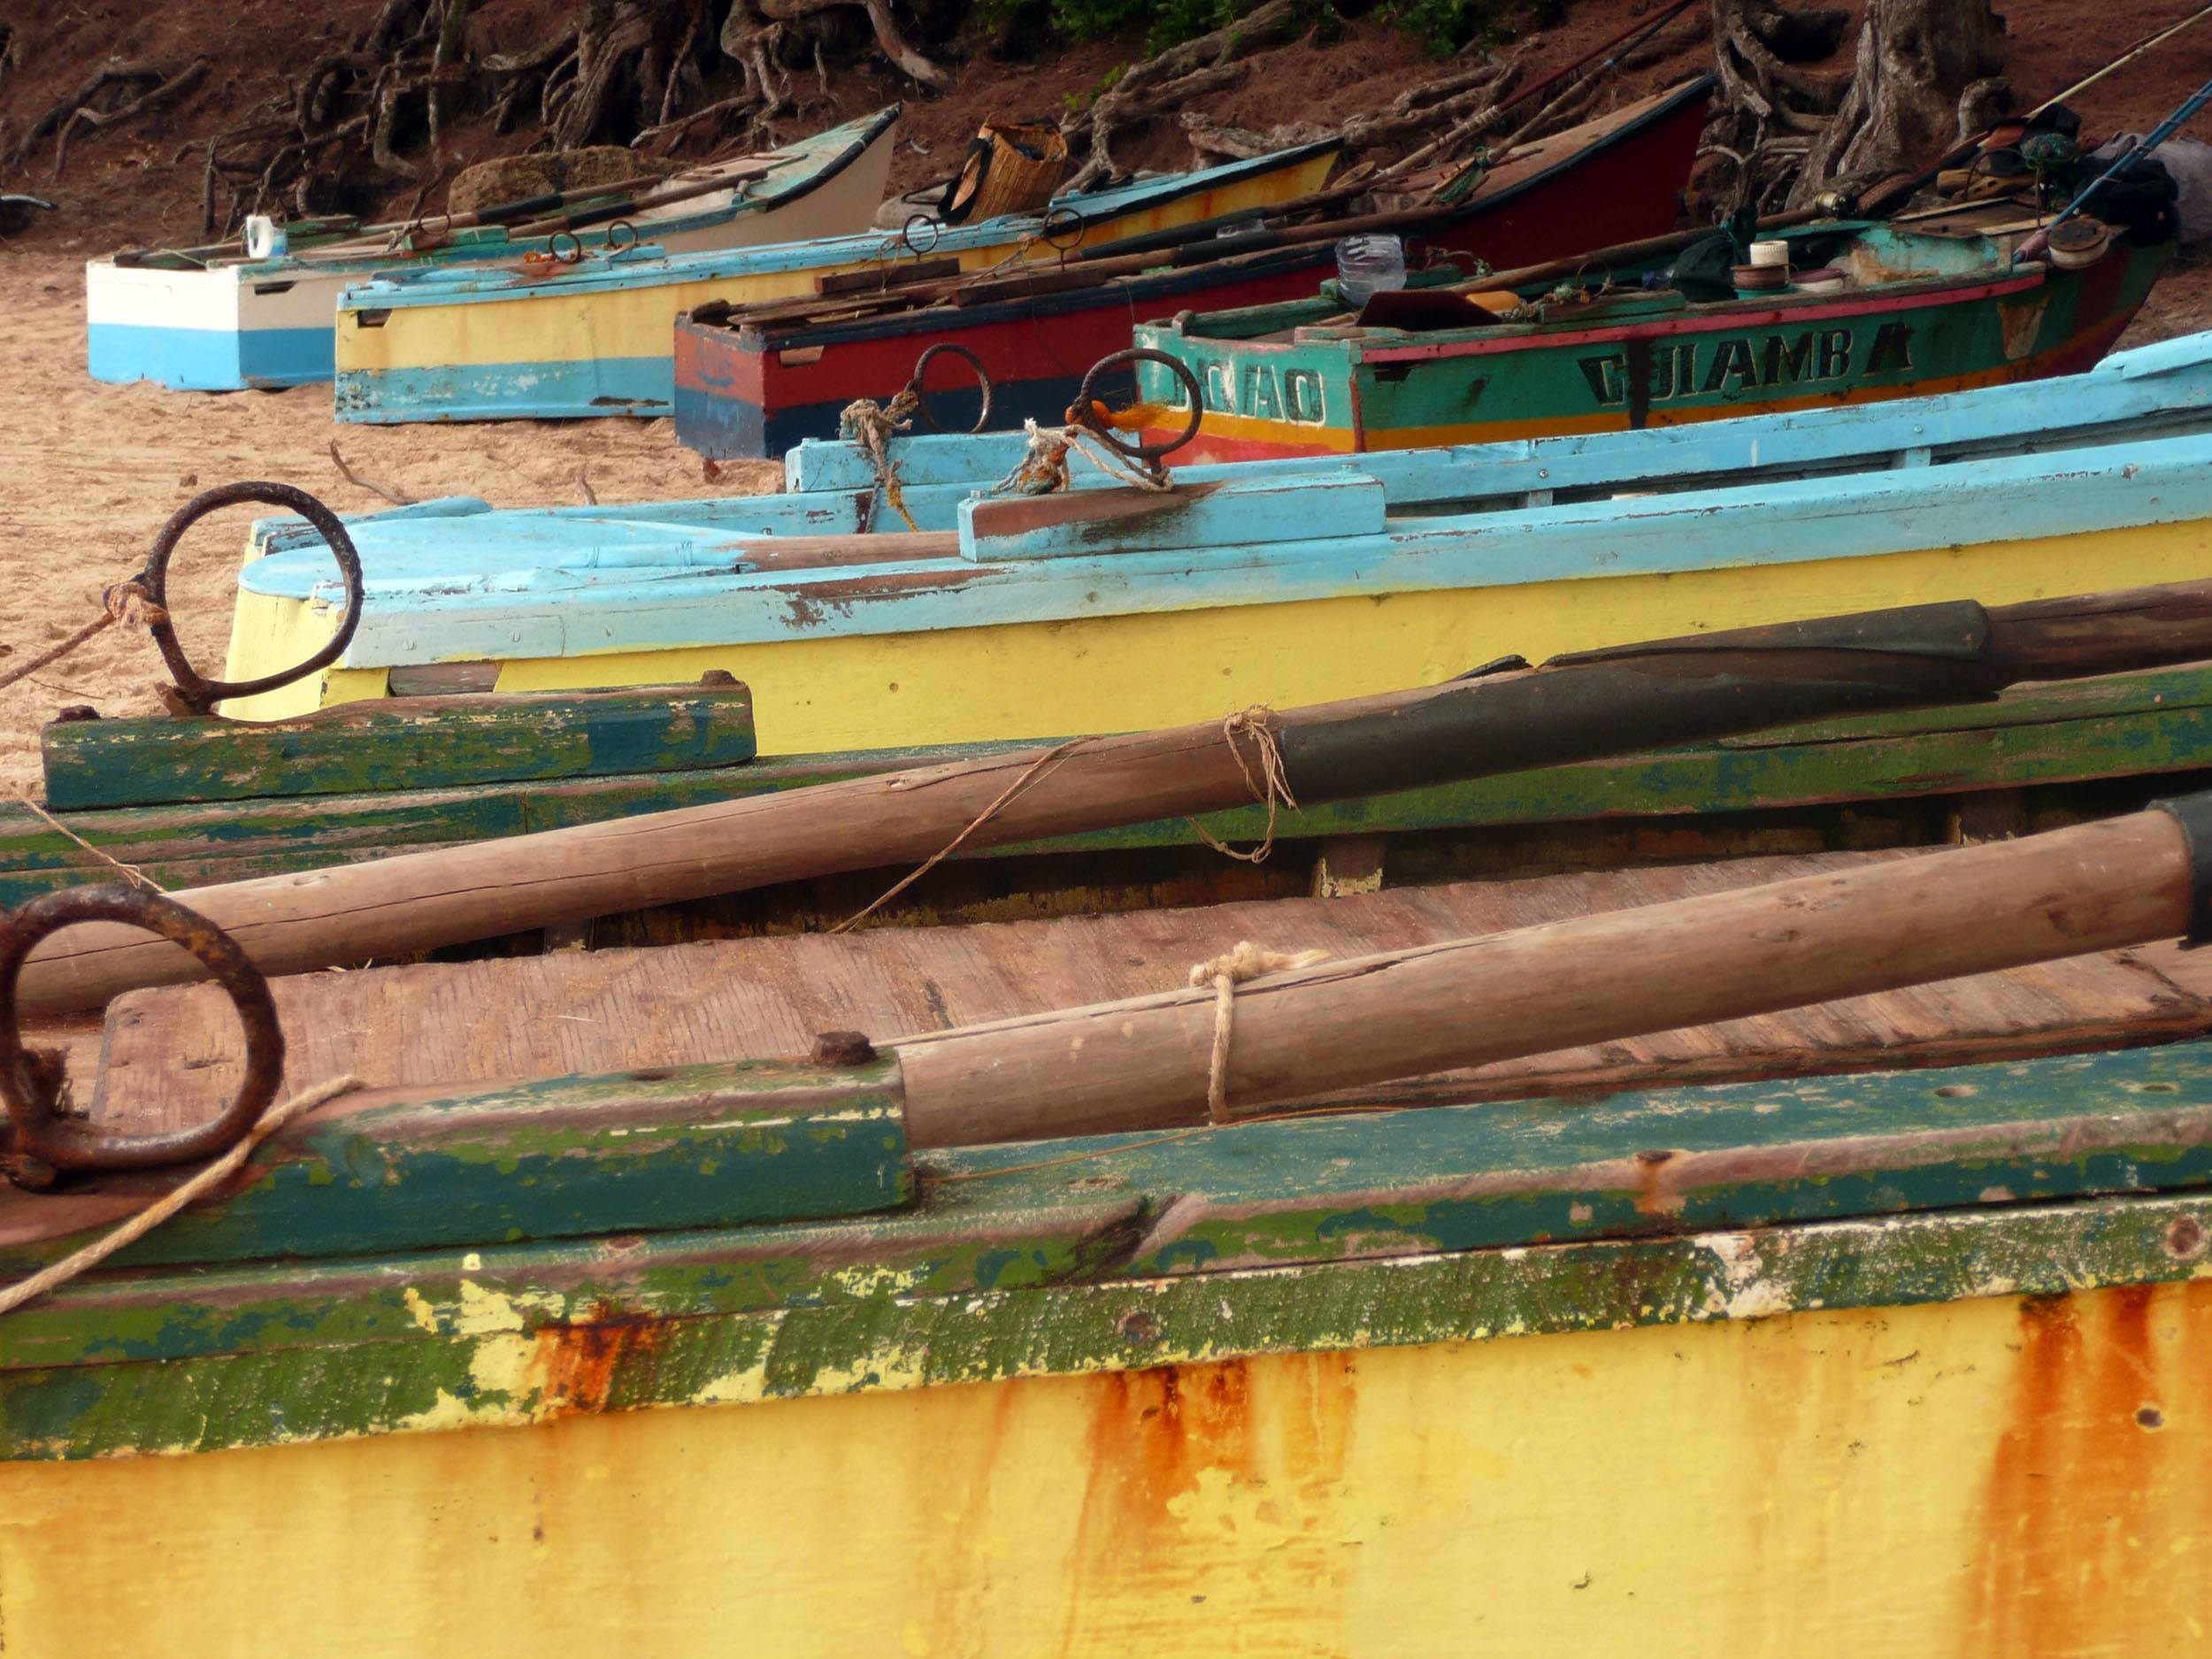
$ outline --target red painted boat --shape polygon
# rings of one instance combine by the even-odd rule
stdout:
[[[775,457],[804,439],[835,437],[841,410],[859,397],[887,400],[910,379],[923,353],[940,343],[963,348],[986,368],[994,388],[990,425],[1010,426],[1027,418],[1058,422],[1090,365],[1130,345],[1134,324],[1178,314],[1260,305],[1310,296],[1334,263],[1331,238],[1287,244],[1264,232],[1160,251],[1161,267],[1124,276],[1090,275],[1079,263],[876,294],[694,316],[678,321],[674,344],[677,436],[711,458]],[[1672,230],[1711,92],[1711,77],[1698,79],[1516,150],[1493,167],[1469,199],[1405,240],[1414,258],[1485,258],[1494,265],[1532,263]],[[980,390],[952,363],[929,375],[931,414],[950,429],[972,427],[981,414]],[[1085,259],[1141,248],[1085,250]]]

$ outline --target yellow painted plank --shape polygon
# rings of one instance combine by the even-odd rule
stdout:
[[[0,1467],[0,1612],[11,1659],[159,1654],[552,1659],[624,1652],[671,1659],[867,1654],[1008,1659],[1233,1653],[1250,1659],[1630,1652],[1659,1659],[2158,1655],[2202,1653],[2212,1620],[2212,1527],[2201,1499],[2212,1451],[2212,1281],[2035,1301],[2008,1299],[1235,1362],[1164,1371],[670,1410],[200,1456]]]
[[[1509,653],[1540,658],[1604,645],[1931,601],[1970,598],[1992,604],[2204,576],[2212,567],[2212,526],[2190,522],[1886,555],[1366,597],[1351,597],[881,636],[842,636],[516,661],[503,665],[500,690],[529,691],[687,681],[711,668],[726,670],[751,687],[763,755],[1147,728],[1214,718],[1258,702],[1284,707],[1439,681]],[[332,624],[300,603],[241,595],[229,672],[235,678],[303,659]],[[383,692],[382,671],[355,671],[255,700],[250,710],[261,718]]]

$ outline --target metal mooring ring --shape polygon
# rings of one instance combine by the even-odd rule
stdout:
[[[1049,246],[1064,255],[1073,251],[1082,244],[1088,228],[1088,222],[1080,212],[1064,205],[1049,208],[1041,219],[1039,236]]]
[[[605,248],[611,252],[621,252],[638,246],[641,239],[639,229],[627,219],[618,219],[610,223],[604,236]],[[627,242],[617,241],[617,232],[628,231]]]
[[[930,408],[925,380],[927,367],[941,353],[953,355],[966,361],[973,369],[983,397],[979,415],[968,431],[971,434],[984,433],[988,425],[993,410],[994,385],[984,363],[973,350],[955,342],[942,342],[927,348],[918,359],[907,388],[914,393],[918,410],[932,431],[942,432],[946,430]]]
[[[296,488],[274,482],[242,481],[207,490],[191,499],[167,521],[154,539],[144,570],[134,579],[157,610],[148,627],[187,705],[203,714],[224,699],[248,696],[284,687],[330,665],[342,655],[360,623],[364,604],[363,576],[358,553],[337,516],[326,505]],[[165,581],[169,560],[183,533],[201,518],[223,507],[250,502],[278,506],[297,513],[319,533],[337,561],[345,586],[345,610],[336,634],[322,649],[293,668],[247,681],[211,680],[201,675],[186,657],[166,613]]]
[[[0,918],[0,1100],[13,1130],[12,1153],[35,1156],[60,1171],[126,1170],[159,1166],[213,1156],[233,1145],[256,1123],[274,1098],[284,1071],[285,1042],[266,979],[236,941],[207,918],[161,895],[122,883],[47,893]],[[56,1115],[56,1100],[23,1046],[17,1014],[19,973],[31,950],[46,937],[72,925],[96,921],[121,922],[174,941],[191,954],[227,991],[237,1009],[246,1037],[246,1072],[234,1100],[219,1117],[193,1128],[142,1135],[109,1133]]]
[[[1075,403],[1067,413],[1070,425],[1079,425],[1125,457],[1152,465],[1191,442],[1198,434],[1202,418],[1202,398],[1198,380],[1187,365],[1169,353],[1148,348],[1130,348],[1111,354],[1094,365],[1082,380]],[[1181,382],[1187,395],[1188,416],[1182,434],[1163,445],[1125,442],[1121,434],[1098,421],[1093,407],[1094,386],[1101,377],[1114,369],[1142,361],[1165,365]]]
[[[584,256],[584,248],[580,237],[572,231],[562,229],[552,232],[547,240],[546,257],[561,264],[573,265],[580,263]],[[568,252],[562,251],[561,243],[565,237],[569,244]]]
[[[900,231],[899,240],[908,251],[918,259],[934,250],[941,240],[944,229],[943,221],[926,213],[917,213],[909,217]],[[929,233],[926,243],[918,243],[916,237],[918,227],[926,229]]]

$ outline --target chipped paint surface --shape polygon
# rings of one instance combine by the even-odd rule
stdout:
[[[2212,1406],[2191,1382],[2212,1359],[2212,1282],[1525,1338],[1235,1358],[1082,1376],[691,1411],[580,1415],[533,1427],[118,1463],[0,1468],[0,1604],[12,1656],[168,1652],[549,1659],[625,1649],[671,1659],[746,1653],[902,1652],[997,1659],[1215,1651],[1260,1656],[1578,1652],[1626,1640],[1664,1659],[1777,1652],[1821,1659],[2188,1654],[2212,1607],[2212,1566],[2197,1498],[2212,1446]],[[588,1397],[621,1337],[583,1352],[519,1361]],[[375,1617],[331,1617],[330,1585],[378,1585]],[[238,1536],[282,1538],[284,1571],[236,1545]]]

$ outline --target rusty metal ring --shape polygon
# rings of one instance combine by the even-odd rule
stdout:
[[[908,251],[918,258],[933,250],[941,240],[944,228],[942,221],[926,213],[916,213],[907,219],[901,230],[899,239]],[[914,238],[917,226],[926,227],[931,233],[926,245],[918,245]]]
[[[266,481],[242,481],[209,489],[192,498],[163,526],[150,549],[147,564],[135,580],[156,608],[148,627],[187,705],[204,714],[219,700],[252,695],[288,685],[335,662],[349,643],[360,622],[364,606],[364,585],[359,556],[339,518],[321,502],[293,486]],[[223,507],[250,502],[278,506],[299,514],[321,536],[337,562],[345,588],[345,610],[335,634],[324,647],[294,668],[244,681],[210,680],[202,676],[186,657],[166,613],[165,581],[169,560],[183,533],[201,518]]]
[[[626,219],[618,219],[610,224],[604,234],[605,248],[610,252],[620,252],[637,246],[641,239],[640,233],[634,224]],[[616,232],[626,230],[630,234],[627,242],[617,242]]]
[[[1080,425],[1123,457],[1153,465],[1197,436],[1203,414],[1199,383],[1188,366],[1171,354],[1150,348],[1130,348],[1111,354],[1094,364],[1084,378],[1068,417],[1071,425]],[[1189,415],[1182,434],[1162,445],[1125,442],[1118,433],[1097,420],[1094,410],[1094,388],[1101,376],[1116,368],[1139,362],[1154,362],[1165,365],[1181,382],[1187,394]]]
[[[1041,240],[1064,254],[1072,251],[1081,245],[1089,225],[1082,214],[1066,206],[1050,207],[1041,218],[1039,234]]]
[[[564,229],[555,231],[547,238],[547,257],[562,264],[572,265],[580,263],[585,252],[580,238],[574,232]],[[571,247],[566,253],[563,253],[560,243],[565,237]]]
[[[949,353],[965,360],[973,369],[982,394],[981,410],[969,434],[979,434],[987,430],[993,410],[994,385],[982,359],[973,350],[955,342],[941,342],[928,348],[918,358],[907,388],[915,395],[916,407],[933,432],[945,431],[930,408],[924,381],[928,365],[941,353]]]
[[[0,1099],[13,1129],[12,1153],[35,1156],[59,1170],[127,1170],[157,1166],[214,1156],[237,1141],[273,1102],[284,1071],[285,1043],[266,979],[235,941],[205,918],[164,895],[125,884],[49,892],[0,919]],[[23,1046],[17,1016],[19,973],[31,949],[49,935],[73,924],[115,921],[169,939],[188,951],[228,993],[240,1016],[246,1042],[246,1073],[232,1102],[219,1117],[193,1128],[152,1134],[127,1135],[101,1132],[55,1114],[55,1099]]]

